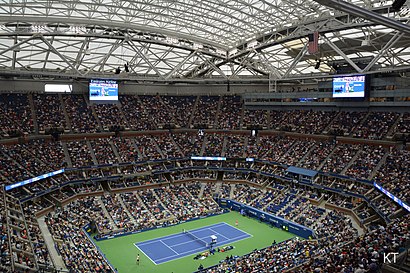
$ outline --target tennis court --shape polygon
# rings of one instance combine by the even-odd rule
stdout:
[[[159,264],[163,263],[207,250],[208,249],[207,245],[211,242],[210,236],[213,235],[217,236],[217,242],[214,247],[217,247],[251,237],[251,235],[223,222],[208,226],[192,230],[187,233],[183,232],[162,237],[133,244],[138,248],[155,264]]]

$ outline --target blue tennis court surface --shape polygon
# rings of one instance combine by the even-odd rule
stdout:
[[[159,264],[163,263],[207,250],[208,249],[203,243],[198,240],[196,240],[186,233],[180,233],[158,238],[133,244],[138,248],[155,264]],[[206,226],[198,229],[190,230],[188,231],[199,239],[208,243],[212,242],[210,236],[213,235],[217,236],[217,242],[214,247],[220,246],[251,237],[251,235],[225,223],[219,223],[214,225]]]

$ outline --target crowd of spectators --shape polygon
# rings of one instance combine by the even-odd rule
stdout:
[[[27,95],[23,94],[0,94],[0,113],[2,117],[0,120],[0,127],[2,131],[2,135],[7,136],[13,135],[13,131],[17,131],[21,133],[30,133],[34,131],[34,125],[31,111],[28,100]]]
[[[161,202],[156,196],[155,192],[153,190],[149,189],[150,190],[140,191],[138,193],[145,207],[149,208],[148,209],[153,215],[157,221],[163,221],[170,218],[171,216],[170,212],[165,208],[164,207]]]
[[[340,173],[357,178],[370,179],[376,173],[376,180],[405,200],[409,197],[404,182],[409,180],[406,170],[406,163],[410,156],[406,150],[393,149],[389,151],[385,148],[376,146],[334,143],[275,136],[262,136],[256,137],[226,134],[205,134],[207,140],[204,144],[204,138],[195,133],[187,133],[175,134],[168,134],[122,138],[105,138],[75,141],[69,141],[31,140],[26,143],[1,146],[2,158],[2,178],[8,183],[22,180],[65,167],[70,161],[74,167],[123,162],[131,162],[136,160],[155,159],[196,155],[205,147],[204,155],[211,156],[244,157],[246,152],[261,159],[309,168],[318,169],[323,165],[322,171],[334,173]],[[283,174],[283,170],[276,165],[258,163],[248,164],[227,161],[223,163],[217,162],[207,163],[211,166],[235,168],[241,166],[279,175]],[[323,179],[316,182],[344,191],[350,191],[364,194],[370,189],[359,183]],[[64,181],[74,173],[69,173],[46,180],[42,183],[30,185],[30,190],[34,193]],[[159,170],[175,167],[175,163],[167,166],[162,163],[158,165],[121,167],[121,174],[134,174],[136,170],[145,171],[149,168]],[[118,170],[114,168],[106,168],[101,170],[91,169],[84,171],[85,178],[90,177],[98,177],[118,174]],[[204,162],[198,161],[179,162],[181,166],[203,166]],[[379,165],[381,158],[388,152],[386,163]],[[71,180],[84,178],[75,174]],[[67,147],[68,161],[64,152],[65,146]],[[96,161],[92,160],[94,153]]]
[[[139,96],[139,98],[142,104],[144,110],[148,116],[149,117],[154,121],[158,128],[164,128],[165,125],[175,123],[174,117],[170,111],[170,110],[162,101],[161,97],[159,96]]]
[[[175,121],[178,126],[182,128],[189,128],[189,123],[195,103],[197,97],[193,96],[162,96],[162,100],[166,106],[170,109],[170,111],[173,115]]]
[[[15,269],[21,271],[34,270],[38,270],[52,265],[48,251],[36,220],[31,214],[27,214],[27,209],[23,209],[15,198],[7,194],[5,197],[4,203],[7,208],[7,218],[3,223],[3,228],[5,232],[8,227],[8,232],[6,232],[3,240],[10,240],[4,242],[6,247],[10,242],[10,249],[4,249],[5,253],[5,257],[2,257],[10,267],[10,255]],[[9,233],[10,237],[8,238]]]
[[[196,133],[182,133],[180,134],[173,134],[173,138],[175,142],[180,148],[181,151],[183,155],[188,157],[192,155],[198,156],[201,155],[202,148],[204,139],[204,136]]]
[[[77,94],[72,94],[68,95],[63,95],[63,101],[67,115],[71,123],[71,131],[75,133],[87,133],[85,132],[94,133],[99,131],[98,125],[97,121],[95,117],[92,113],[92,109],[90,105],[87,104],[83,95]]]
[[[349,176],[354,177],[361,179],[371,179],[372,172],[378,164],[386,152],[384,148],[380,146],[376,147],[372,147],[368,145],[362,145],[360,153],[358,157],[353,163],[346,171],[345,174]]]
[[[102,204],[96,196],[78,200],[45,217],[67,267],[82,272],[104,272],[110,268],[80,228],[95,219],[99,233],[105,234],[125,230],[139,230],[167,223],[174,223],[220,210],[212,197],[216,194],[265,210],[278,206],[275,212],[286,218],[313,228],[319,238],[327,238],[329,242],[291,241],[254,252],[241,258],[224,261],[213,271],[234,270],[245,272],[252,270],[284,270],[308,261],[302,268],[318,269],[327,272],[364,268],[372,273],[373,264],[380,265],[383,251],[396,251],[408,237],[408,224],[394,220],[391,225],[355,239],[357,235],[348,218],[335,211],[330,212],[313,205],[300,191],[259,176],[225,171],[223,180],[241,179],[267,186],[266,190],[242,184],[224,184],[219,181],[209,183],[193,182],[123,194],[101,196]],[[348,175],[356,178],[369,179],[375,174],[376,181],[403,200],[410,202],[408,163],[410,159],[410,153],[404,150],[365,145],[343,144],[332,141],[318,141],[271,135],[256,136],[225,134],[187,132],[123,138],[54,141],[38,139],[24,140],[20,143],[0,146],[0,172],[3,186],[67,166],[65,148],[74,167],[152,159],[169,158],[201,154],[204,147],[204,156],[251,157],[307,168]],[[275,111],[246,109],[238,96],[121,96],[119,104],[105,105],[88,105],[83,95],[33,95],[34,113],[31,112],[28,95],[16,94],[1,94],[0,113],[5,117],[1,122],[3,134],[13,130],[34,132],[32,113],[36,116],[40,132],[53,126],[68,129],[75,133],[95,132],[118,125],[135,130],[152,130],[169,123],[184,128],[194,125],[223,129],[237,129],[253,125],[307,134],[338,133],[362,138],[381,139],[396,132],[407,133],[409,126],[409,114],[385,113],[305,111]],[[90,182],[68,185],[54,191],[46,198],[40,198],[25,203],[24,214],[14,198],[0,202],[1,266],[10,266],[11,262],[29,268],[52,263],[33,214],[54,205],[53,200],[63,200],[80,193],[103,192],[100,183]],[[67,180],[87,179],[121,173],[129,175],[150,170],[159,170],[177,166],[160,163],[148,165],[132,165],[119,168],[89,169],[77,173],[71,172],[25,186],[14,195],[20,197],[49,189]],[[392,218],[401,209],[389,199],[365,184],[334,178],[325,178],[316,183],[344,191],[349,191],[365,195],[383,216]],[[109,187],[116,188],[161,183],[186,179],[216,179],[217,171],[187,171],[173,175],[171,180],[161,176],[136,177],[131,175],[109,183]],[[351,197],[332,194],[326,197],[326,202],[352,210],[364,221],[374,214],[364,202],[356,205]],[[254,163],[251,168],[274,174],[282,172],[277,165]],[[203,166],[204,162],[184,161],[181,166]],[[235,167],[243,164],[229,161],[222,163],[226,167]],[[363,250],[364,245],[373,244],[373,250]],[[210,162],[208,166],[223,166],[220,162]],[[361,258],[347,257],[346,252]],[[380,161],[387,152],[386,163]],[[309,198],[315,198],[316,193],[309,193]],[[309,248],[309,258],[304,252]]]
[[[128,127],[132,130],[140,131],[151,130],[156,128],[155,117],[149,116],[148,112],[142,104],[138,96],[129,95],[127,96],[119,96],[119,100],[121,104],[121,108],[125,118],[128,122]]]
[[[391,112],[326,111],[306,110],[279,110],[251,109],[244,106],[241,96],[191,96],[149,95],[121,95],[117,104],[90,104],[84,95],[80,94],[61,95],[49,94],[1,94],[1,112],[5,117],[1,122],[3,133],[6,137],[7,132],[15,130],[30,133],[34,132],[34,124],[31,111],[34,110],[40,132],[51,127],[60,127],[76,133],[95,132],[101,130],[109,130],[110,126],[123,126],[127,129],[141,131],[162,128],[167,124],[179,128],[209,128],[233,130],[258,126],[262,128],[289,131],[307,134],[351,135],[355,137],[375,139],[381,139],[396,133],[408,133],[409,123],[409,113],[402,114]],[[28,96],[33,96],[33,100],[35,109],[30,109]]]
[[[24,149],[31,151],[34,157],[35,157],[44,163],[48,166],[48,170],[56,170],[60,169],[66,165],[66,160],[63,149],[61,141],[55,141],[40,139],[36,140],[32,140],[28,143],[24,145]]]
[[[323,162],[328,157],[335,147],[335,144],[332,142],[319,141],[321,142],[316,142],[310,153],[306,154],[302,162],[299,162],[297,165],[300,167],[306,168],[307,169],[318,170]]]
[[[310,111],[302,110],[296,110],[292,111],[287,111],[285,118],[281,120],[279,124],[274,124],[274,128],[281,128],[286,131],[290,131],[307,134],[322,134],[326,128],[330,123],[336,115],[336,112],[318,111],[308,110]]]
[[[394,220],[387,226],[380,225],[373,231],[355,238],[349,242],[343,244],[338,247],[334,247],[335,244],[330,240],[322,243],[322,251],[319,255],[310,257],[309,261],[293,272],[301,273],[304,272],[356,272],[368,272],[373,273],[380,272],[381,266],[384,262],[384,258],[385,254],[402,252],[406,244],[410,238],[410,217],[409,214],[403,218]]]
[[[45,221],[55,241],[58,242],[57,245],[59,251],[67,268],[76,272],[110,272],[112,270],[106,260],[94,246],[92,242],[87,237],[83,229],[83,227],[98,218],[98,208],[95,203],[93,198],[86,198],[84,199],[80,199],[68,205],[62,209],[49,214],[45,217]]]
[[[156,142],[164,157],[165,158],[179,158],[183,156],[182,152],[181,152],[179,147],[177,146],[173,140],[173,135],[167,134],[163,135],[159,135],[155,138]]]
[[[205,149],[203,155],[204,156],[222,156],[223,143],[224,135],[214,133],[216,134],[206,134],[206,138]]]
[[[245,147],[245,143],[244,145],[245,138],[240,136],[233,135],[229,135],[225,137],[226,141],[226,145],[223,154],[223,156],[228,157],[242,158],[244,157]]]
[[[114,126],[118,126],[126,128],[128,128],[128,125],[123,113],[123,112],[120,107],[120,104],[94,104],[93,107],[95,110],[96,116],[97,118],[100,122],[101,126],[104,131],[108,131]]]
[[[360,145],[338,144],[334,150],[333,149],[333,153],[326,158],[325,163],[322,168],[321,171],[325,172],[336,173],[341,173],[347,166],[351,161],[356,154],[360,151]]]
[[[52,170],[47,163],[40,159],[44,159],[42,156],[43,152],[39,152],[39,157],[36,157],[35,151],[27,144],[16,144],[12,146],[6,145],[2,146],[3,154],[1,158],[1,162],[9,165],[3,165],[1,169],[2,174],[9,182],[13,182],[22,181],[48,172]],[[45,179],[41,185],[39,184],[30,185],[29,188],[32,193],[49,188],[53,185],[59,184],[53,179]]]
[[[21,165],[7,154],[3,147],[2,148],[2,152],[0,158],[1,169],[2,179],[5,183],[6,184],[12,184],[12,182],[25,180],[31,177],[31,175],[27,169]]]
[[[138,148],[140,153],[138,153],[142,156],[141,160],[158,159],[164,158],[163,157],[155,141],[155,139],[149,136],[141,136],[134,139]]]
[[[161,201],[172,214],[179,221],[184,221],[206,214],[206,210],[203,205],[193,198],[193,196],[187,191],[183,185],[176,186],[164,187],[155,189],[156,194],[161,200]]]
[[[69,129],[64,115],[64,111],[59,97],[55,95],[34,94],[33,97],[36,110],[36,114],[38,126],[39,131],[44,131],[48,128],[58,128]]]
[[[245,107],[244,112],[242,124],[242,127],[247,128],[255,127],[264,128],[268,128],[269,120],[269,111],[267,110],[253,109],[246,109]]]
[[[118,195],[104,195],[100,197],[102,201],[104,206],[108,213],[108,217],[112,219],[117,229],[124,229],[129,230],[133,228],[134,224],[133,222],[127,213],[126,210],[120,201],[122,196]]]
[[[365,195],[371,202],[379,211],[381,213],[386,217],[390,217],[392,216],[400,210],[400,207],[395,203],[390,201],[389,197],[388,197],[377,190],[375,188]]]
[[[281,197],[280,191],[276,189],[268,189],[266,192],[266,193],[260,195],[260,198],[254,199],[250,205],[256,208],[263,210],[271,203],[277,198]]]
[[[243,105],[241,101],[241,97],[237,96],[223,96],[221,99],[220,109],[218,114],[217,127],[218,129],[231,130],[235,130],[240,129],[241,124],[242,108]]]
[[[402,200],[410,204],[410,189],[409,185],[410,181],[410,170],[409,166],[410,158],[410,152],[405,150],[392,149],[387,157],[385,162],[377,172],[375,179],[383,187]]]
[[[10,244],[7,225],[7,218],[8,218],[6,209],[5,202],[0,202],[0,267],[1,271],[7,273],[11,272],[11,266],[12,260],[11,262]],[[0,192],[1,196],[5,196],[3,187],[0,187]]]
[[[288,214],[287,219],[289,219],[300,224],[305,226],[312,227],[318,221],[320,217],[326,213],[326,210],[322,208],[317,207],[311,204],[305,199],[306,200],[300,200],[302,201],[298,206],[302,207],[304,209],[295,209]]]
[[[365,112],[360,112],[352,111],[350,112],[342,111],[337,115],[335,117],[330,124],[329,129],[328,127],[328,132],[335,135],[343,136],[350,135],[352,132],[362,121],[365,118],[366,114]]]
[[[297,164],[303,159],[305,155],[307,155],[311,148],[314,147],[315,143],[314,141],[304,140],[295,140],[293,144],[281,158],[276,158],[277,162],[293,166],[299,165]]]
[[[191,126],[202,128],[213,128],[214,124],[215,124],[218,111],[218,106],[220,98],[219,96],[200,96],[197,101],[197,104],[193,114],[192,119]]]
[[[91,155],[91,151],[90,151],[86,140],[82,140],[82,141],[69,142],[67,143],[67,147],[68,153],[71,159],[72,166],[75,167],[94,165],[94,162]]]
[[[125,138],[122,137],[118,138],[113,138],[112,141],[114,145],[114,146],[118,152],[120,158],[119,159],[120,162],[133,162],[138,161],[139,155],[137,147],[133,139],[134,138]]]
[[[365,120],[360,124],[356,127],[353,133],[353,137],[371,139],[381,139],[385,137],[398,118],[400,113],[390,112],[370,112]]]
[[[118,198],[122,198],[126,209],[127,209],[135,221],[135,228],[140,230],[149,228],[155,225],[155,219],[149,209],[147,209],[139,197],[135,192],[130,192],[128,193],[124,193],[120,194]]]
[[[90,140],[90,143],[92,148],[91,152],[93,152],[97,160],[98,164],[110,164],[117,163],[118,159],[115,154],[112,148],[111,141],[110,139],[105,138],[101,138],[99,139],[94,139]]]
[[[274,136],[264,137],[263,147],[260,149],[261,153],[261,157],[257,158],[262,158],[269,161],[277,162],[281,161],[281,160],[292,147],[292,146],[297,140],[287,137]]]
[[[318,219],[312,227],[315,231],[317,238],[327,238],[331,237],[334,239],[336,238],[337,241],[348,241],[352,240],[356,235],[357,237],[358,232],[353,226],[350,218],[346,216],[342,213],[334,210],[327,213],[324,218]]]
[[[395,130],[396,133],[409,134],[410,132],[410,113],[408,112],[406,112],[401,115],[399,119],[396,127]]]
[[[254,272],[282,272],[302,264],[307,261],[308,257],[319,253],[320,249],[320,244],[314,241],[300,240],[297,238],[291,240],[285,241],[260,250],[256,250],[242,257],[225,259],[217,266],[202,270],[201,272],[212,273],[237,272],[249,273]]]
[[[321,273],[328,272],[369,272],[374,273],[379,272],[383,259],[384,254],[402,251],[405,244],[410,238],[409,219],[409,214],[403,219],[394,221],[386,227],[380,226],[372,232],[353,238],[351,234],[346,234],[341,230],[323,239],[315,241],[300,241],[296,239],[282,242],[260,250],[256,250],[244,256],[224,259],[216,266],[200,271],[209,273],[236,272],[281,272],[287,270],[298,273],[313,272]]]

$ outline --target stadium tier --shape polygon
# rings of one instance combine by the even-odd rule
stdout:
[[[4,187],[29,180],[27,184],[3,191],[4,220],[3,229],[3,269],[12,267],[17,271],[49,270],[57,265],[49,251],[44,235],[52,238],[48,243],[56,247],[62,268],[79,272],[90,271],[100,272],[114,271],[115,267],[93,241],[121,236],[155,228],[163,228],[224,213],[219,200],[233,200],[313,230],[313,236],[305,241],[289,241],[224,261],[204,272],[221,272],[229,267],[241,268],[257,257],[263,257],[267,264],[257,264],[271,270],[282,271],[292,269],[301,271],[317,267],[330,270],[328,264],[320,262],[342,251],[348,245],[398,225],[403,229],[409,212],[375,187],[375,181],[405,203],[410,204],[407,167],[410,151],[369,140],[359,143],[351,142],[352,138],[337,138],[312,134],[279,134],[266,129],[253,137],[249,131],[215,130],[198,135],[198,130],[175,130],[171,132],[162,130],[147,132],[130,132],[126,135],[86,134],[78,133],[64,140],[64,134],[58,139],[42,136],[34,138],[29,135],[17,143],[10,139],[4,139],[1,149],[1,175]],[[294,257],[291,263],[288,257],[277,258],[274,252],[295,249],[301,254],[309,250],[309,256]],[[394,247],[385,241],[381,242],[391,251],[398,251],[409,234],[407,229]],[[288,166],[295,166],[303,170],[316,170],[315,177],[309,177],[289,171]],[[35,182],[29,179],[59,169],[65,171]],[[383,263],[379,257],[384,251],[380,246],[376,263],[377,268]],[[331,270],[336,270],[348,262],[341,259]],[[353,269],[363,262],[359,259],[351,261]],[[86,235],[90,225],[94,225],[90,235]],[[192,155],[202,158],[209,160],[193,160]],[[225,160],[213,161],[213,157]],[[75,261],[83,261],[81,266]]]
[[[0,94],[0,101],[2,110],[5,117],[2,121],[2,137],[21,136],[25,134],[42,134],[53,129],[60,129],[68,133],[88,133],[113,131],[113,127],[124,128],[128,131],[140,131],[170,128],[224,129],[230,130],[260,128],[307,134],[349,136],[356,138],[381,140],[392,139],[409,132],[409,124],[408,113],[400,113],[343,111],[337,112],[333,111],[291,110],[275,111],[248,109],[239,96],[150,96],[122,95],[118,103],[114,104],[89,104],[86,97],[79,95],[63,95]],[[28,101],[33,101],[33,108],[27,107]],[[50,104],[55,105],[54,109],[45,106]]]
[[[160,0],[154,1],[104,0],[61,1],[26,0],[0,2],[0,273],[328,273],[409,273],[410,267],[410,0],[240,0]]]

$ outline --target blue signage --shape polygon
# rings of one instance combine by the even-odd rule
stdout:
[[[302,225],[289,221],[281,217],[259,210],[255,208],[238,202],[233,200],[222,198],[218,200],[221,207],[241,212],[241,214],[246,214],[253,217],[261,220],[270,223],[278,228],[286,228],[286,230],[301,237],[305,238],[314,237],[314,231],[311,229]]]
[[[195,156],[191,156],[191,160],[200,160],[215,161],[226,161],[226,157],[205,157]]]
[[[374,181],[374,186],[383,193],[393,200],[402,207],[406,209],[406,210],[410,212],[410,206],[408,205],[398,198],[382,187],[375,182]]]
[[[60,169],[60,170],[55,171],[45,174],[32,178],[26,180],[10,185],[5,186],[5,190],[8,191],[28,184],[33,183],[40,180],[63,173],[64,171],[64,169]]]

